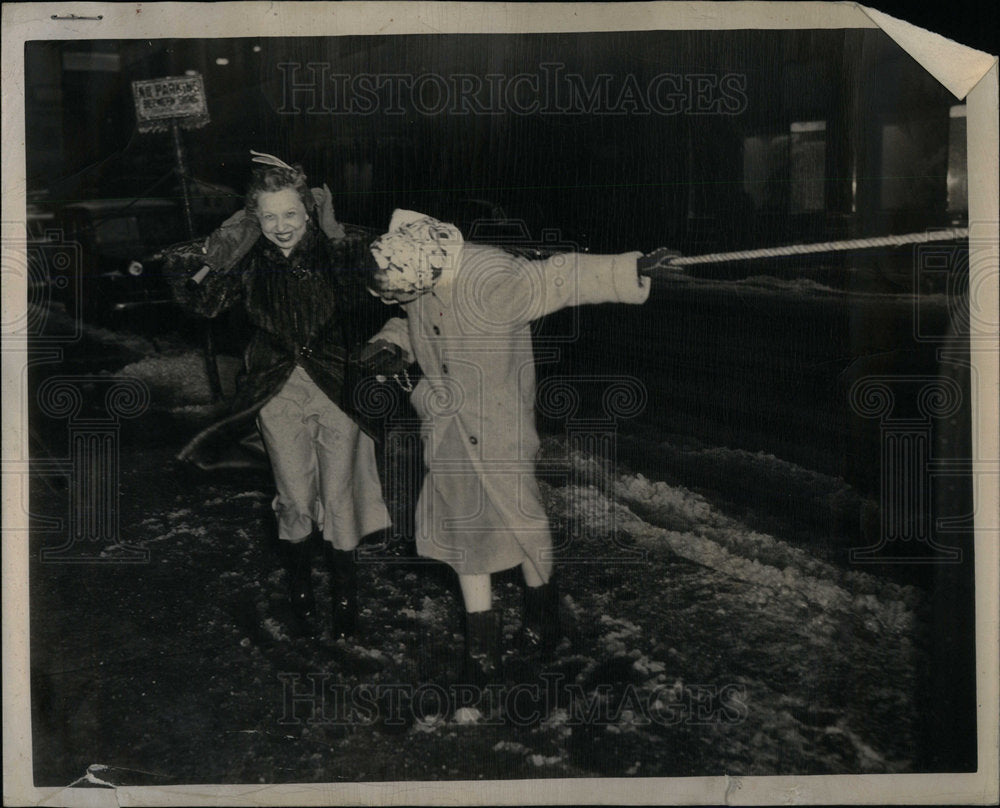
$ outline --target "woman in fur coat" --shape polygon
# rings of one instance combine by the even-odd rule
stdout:
[[[214,317],[235,306],[242,306],[253,327],[229,422],[238,425],[255,416],[271,465],[277,492],[272,504],[277,520],[279,538],[287,551],[290,601],[301,628],[308,629],[315,602],[311,585],[311,538],[319,533],[330,570],[333,601],[333,637],[347,636],[356,629],[357,583],[353,552],[362,537],[390,526],[377,472],[374,443],[341,408],[346,360],[351,347],[370,337],[385,318],[365,289],[357,253],[363,242],[346,239],[344,229],[336,222],[329,189],[309,189],[302,170],[260,153],[253,160],[265,164],[254,171],[247,193],[245,207],[208,238],[199,260],[205,267],[186,283],[181,302],[206,317]],[[199,443],[198,438],[182,454],[191,454]]]

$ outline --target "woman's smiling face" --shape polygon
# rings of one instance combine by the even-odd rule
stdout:
[[[283,254],[287,256],[303,237],[306,231],[308,216],[304,205],[298,193],[291,187],[280,190],[260,193],[257,202],[257,213],[262,233],[282,250]]]

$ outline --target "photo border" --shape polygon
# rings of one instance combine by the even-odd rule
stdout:
[[[3,335],[3,636],[4,794],[6,804],[108,805],[507,804],[578,803],[662,804],[881,803],[992,803],[998,799],[998,559],[998,494],[995,473],[975,474],[976,523],[975,528],[979,771],[967,774],[930,774],[818,776],[566,779],[509,781],[132,787],[101,789],[33,788],[32,779],[28,628],[28,550],[25,520],[27,441],[20,424],[26,403],[22,380],[27,357],[25,341]],[[17,221],[25,203],[24,43],[35,40],[197,37],[356,35],[564,32],[683,29],[881,28],[968,105],[969,227],[992,222],[970,245],[969,267],[995,272],[997,257],[998,188],[997,59],[850,3],[644,3],[574,4],[571,13],[561,4],[413,3],[115,3],[7,4],[3,5],[3,233],[5,244],[24,236],[24,223]],[[981,316],[972,318],[973,362],[981,380],[972,408],[975,467],[993,467],[998,461],[997,336],[990,327],[998,321],[998,285],[979,284],[982,295],[975,301]],[[22,280],[3,272],[3,331],[26,316],[26,292]]]

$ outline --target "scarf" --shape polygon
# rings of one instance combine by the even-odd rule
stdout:
[[[457,227],[416,212],[397,209],[393,215],[388,232],[374,241],[370,249],[380,269],[387,270],[385,280],[380,285],[382,291],[418,294],[431,290],[445,268],[453,268],[457,266],[463,243],[463,239]]]

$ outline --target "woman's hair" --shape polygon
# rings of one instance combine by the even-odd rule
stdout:
[[[261,194],[267,192],[274,192],[291,188],[297,192],[307,211],[311,212],[315,205],[315,201],[310,190],[304,173],[299,165],[295,165],[292,170],[275,166],[270,166],[254,169],[247,190],[245,200],[245,210],[248,215],[257,215],[258,201]]]

